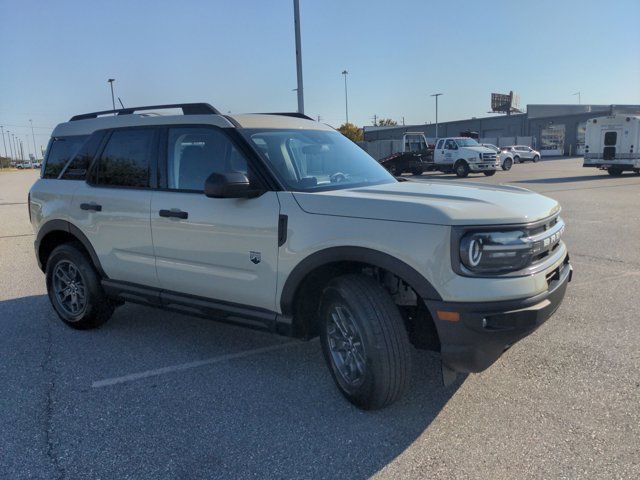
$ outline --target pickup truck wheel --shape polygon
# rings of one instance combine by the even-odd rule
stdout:
[[[495,175],[496,171],[497,170],[492,170],[488,171],[485,171],[483,172],[485,176],[491,176]]]
[[[74,329],[89,329],[98,327],[107,321],[111,316],[114,310],[114,305],[106,296],[100,283],[99,277],[91,262],[79,248],[72,243],[66,243],[55,248],[48,259],[46,269],[46,281],[49,298],[54,309],[63,322]]]
[[[512,159],[508,158],[503,162],[502,166],[502,170],[507,171],[511,169],[513,164],[513,163]]]
[[[387,169],[390,174],[394,176],[397,176],[397,170],[396,166],[392,165],[390,165]]]
[[[623,172],[620,168],[614,167],[609,167],[607,170],[610,176],[620,176],[624,173]]]
[[[463,160],[458,160],[455,165],[454,170],[457,176],[461,178],[463,178],[467,177],[470,171],[468,164]]]
[[[320,309],[321,329],[320,337],[324,356],[332,376],[341,393],[352,403],[362,409],[378,409],[389,405],[398,400],[408,386],[411,367],[410,345],[401,314],[389,295],[373,278],[360,274],[351,274],[336,278],[324,290]]]
[[[424,171],[423,168],[415,168],[412,170],[412,174],[418,176],[422,175]]]

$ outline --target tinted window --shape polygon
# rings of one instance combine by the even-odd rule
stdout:
[[[604,138],[604,142],[605,146],[615,146],[617,142],[617,132],[613,131],[610,131],[605,133]]]
[[[245,159],[225,134],[215,129],[204,127],[186,127],[182,128],[170,128],[168,136],[167,169],[168,189],[203,191],[205,180],[213,173],[221,173],[238,172],[247,174],[247,164]]]
[[[444,140],[439,140],[437,145],[437,149],[441,149],[443,144]]]
[[[456,149],[457,147],[456,143],[452,140],[446,140],[445,145],[445,149]]]
[[[96,183],[102,185],[145,188],[149,186],[149,168],[154,144],[155,130],[151,129],[129,129],[125,130],[117,130],[112,133],[98,163]]]
[[[88,137],[87,135],[78,136],[60,137],[52,139],[48,150],[42,178],[57,178],[66,164],[79,150]]]
[[[90,136],[88,140],[84,143],[77,154],[73,158],[65,168],[61,178],[75,180],[85,180],[90,164],[104,137],[105,132],[96,132]]]

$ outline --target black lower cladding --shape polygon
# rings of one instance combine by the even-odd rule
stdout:
[[[460,372],[478,372],[487,368],[497,360],[507,348],[531,333],[554,314],[564,298],[567,286],[572,277],[572,268],[567,257],[565,261],[549,279],[549,287],[547,291],[535,296],[517,300],[485,303],[457,303],[437,301],[428,301],[427,303],[436,324],[441,344],[441,354],[443,363],[452,370]],[[440,320],[437,315],[438,310],[460,313],[460,321],[448,321]]]

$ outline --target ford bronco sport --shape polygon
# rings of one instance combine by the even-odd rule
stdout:
[[[573,273],[562,237],[564,226],[557,201],[520,188],[444,181],[398,181],[364,151],[332,128],[297,114],[224,115],[208,104],[179,104],[76,115],[53,130],[41,176],[29,192],[29,214],[36,233],[35,250],[54,310],[66,325],[79,329],[99,327],[126,301],[223,320],[302,339],[319,336],[329,370],[343,396],[363,409],[383,408],[398,399],[410,381],[411,346],[440,352],[444,379],[451,382],[457,372],[478,372],[490,366],[510,346],[533,331],[556,311]],[[161,115],[145,113],[163,108],[181,109],[181,114]]]

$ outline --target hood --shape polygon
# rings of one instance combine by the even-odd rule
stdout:
[[[461,149],[463,148],[467,150],[469,150],[480,153],[496,153],[496,151],[484,146],[472,146],[468,147],[460,147]]]
[[[558,212],[560,208],[559,204],[554,200],[522,188],[509,186],[475,184],[463,182],[430,180],[426,182],[420,181],[407,181],[366,187],[309,193],[303,192],[294,192],[294,197],[302,209],[308,213],[395,221],[447,225],[484,225],[515,224],[533,222],[547,217]]]

